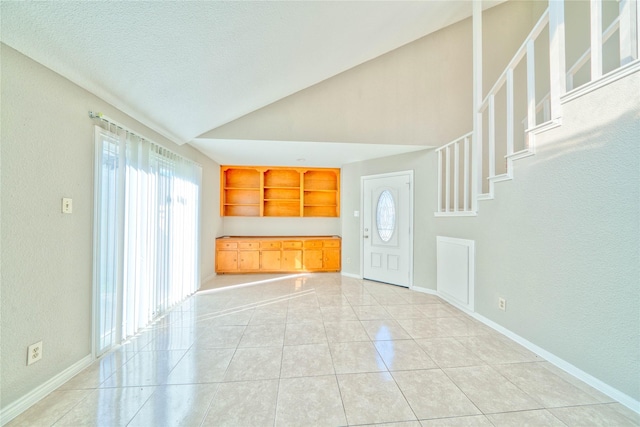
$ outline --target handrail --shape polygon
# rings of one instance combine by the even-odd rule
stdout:
[[[436,152],[441,150],[449,146],[459,142],[463,140],[468,137],[472,137],[473,133],[473,131],[470,132],[459,137],[439,147],[435,150]]]
[[[525,55],[527,51],[527,44],[529,40],[535,40],[540,34],[549,21],[549,8],[546,9],[538,21],[516,53],[508,64],[503,72],[499,77],[496,82],[481,103],[481,109],[484,109],[491,95],[497,93],[500,87],[506,82],[508,71],[515,68]]]

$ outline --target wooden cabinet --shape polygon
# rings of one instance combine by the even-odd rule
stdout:
[[[238,272],[237,251],[218,250],[216,254],[216,271],[221,272]]]
[[[323,266],[323,262],[322,261],[323,257],[322,250],[314,249],[305,249],[303,257],[303,264],[305,269],[310,270],[321,270]]]
[[[238,269],[244,271],[258,271],[260,268],[260,251],[259,242],[249,241],[239,241],[238,244]]]
[[[341,241],[339,237],[329,236],[295,237],[226,237],[218,238],[216,242],[216,272],[220,274],[231,273],[276,272],[331,271],[341,271]]]
[[[340,270],[341,262],[341,258],[340,241],[336,240],[324,240],[310,240],[304,242],[305,251],[304,252],[304,265],[306,269],[311,270],[333,271]]]
[[[281,242],[277,241],[260,241],[261,267],[260,265],[261,270],[270,271],[281,271]]]
[[[221,166],[221,216],[258,216],[281,217],[339,217],[340,183],[340,168],[296,168],[274,167],[232,166]]]
[[[216,241],[216,272],[238,272],[238,242],[222,241]]]
[[[303,266],[303,260],[302,256],[303,252],[303,241],[288,241],[284,240],[286,241],[282,241],[282,260],[281,267],[283,271],[298,271],[302,270]]]
[[[334,249],[323,249],[323,269],[330,270],[340,270],[341,260],[341,250],[338,248]]]

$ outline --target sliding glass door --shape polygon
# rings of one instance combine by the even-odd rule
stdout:
[[[94,178],[94,319],[96,330],[96,354],[100,355],[121,340],[117,325],[121,324],[120,312],[121,314],[122,252],[122,228],[123,182],[121,178],[124,161],[124,151],[117,136],[96,128],[96,136]]]
[[[199,275],[199,216],[201,169],[198,165],[153,143],[121,129],[111,129],[114,133],[96,126],[95,205],[95,265],[94,269],[96,346],[97,356],[131,336],[169,308],[197,290]]]

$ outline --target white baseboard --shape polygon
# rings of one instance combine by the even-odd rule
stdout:
[[[94,361],[93,356],[89,354],[66,369],[20,398],[0,410],[0,425],[3,426],[64,384],[74,376],[87,367]]]
[[[437,291],[432,289],[415,286],[414,286],[409,289],[416,291],[432,295],[440,296],[438,292]]]
[[[568,373],[615,400],[635,412],[640,414],[640,401],[633,398],[585,372],[575,366],[544,349],[532,343],[500,325],[477,313],[471,313],[465,310],[469,314],[476,319],[500,333],[506,336],[544,359],[552,364]]]
[[[413,287],[412,290],[438,296],[447,302],[484,324],[507,337],[531,351],[562,370],[582,381],[633,411],[640,414],[640,401],[636,400],[630,396],[594,377],[561,358],[538,346],[491,320],[458,304],[454,301],[449,300],[445,296],[434,290],[425,288]]]
[[[348,277],[362,280],[363,278],[363,277],[357,274],[353,274],[344,272],[341,272],[341,275]]]

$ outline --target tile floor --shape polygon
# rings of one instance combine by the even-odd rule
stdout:
[[[217,276],[199,292],[119,349],[108,354],[7,425],[12,426],[275,426],[305,426],[388,425],[408,427],[455,426],[640,426],[640,417],[631,411],[434,296],[388,285],[349,278],[334,273],[292,276]]]

